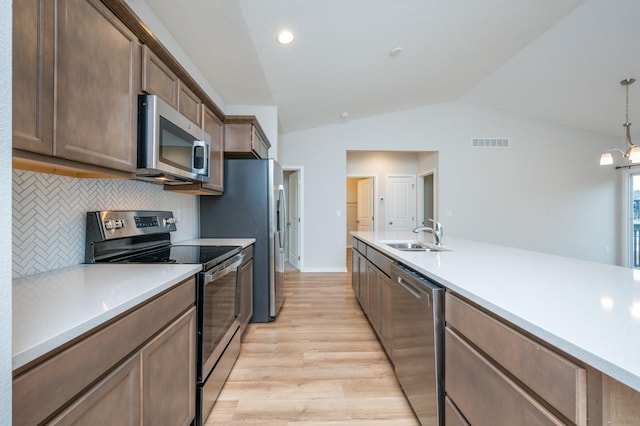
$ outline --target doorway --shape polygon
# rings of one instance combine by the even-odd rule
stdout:
[[[347,207],[346,205],[347,219],[346,236],[347,248],[351,248],[351,232],[356,231],[373,231],[375,228],[375,177],[369,176],[361,176],[357,177],[347,177]]]
[[[435,170],[431,170],[418,176],[417,206],[418,208],[418,225],[429,226],[429,218],[438,221],[436,193],[435,188],[436,181]]]
[[[285,192],[287,206],[286,229],[286,238],[287,242],[285,250],[285,270],[302,270],[303,258],[302,254],[303,240],[302,212],[303,210],[303,171],[302,167],[283,167],[283,184]]]

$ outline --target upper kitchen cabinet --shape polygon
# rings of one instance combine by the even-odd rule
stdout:
[[[147,93],[157,95],[176,109],[182,114],[198,125],[202,125],[202,102],[194,92],[188,88],[166,64],[146,46],[142,46],[142,53],[143,61],[141,82],[143,91]]]
[[[12,116],[13,140],[13,147],[39,153],[51,155],[53,151],[53,75],[54,51],[53,24],[54,3],[46,0],[17,2],[13,6],[13,58],[12,62],[13,72],[12,80],[13,106]]]
[[[227,116],[225,120],[225,157],[230,158],[251,158],[264,159],[268,157],[268,150],[271,146],[255,116]]]
[[[137,95],[139,91],[140,51],[137,37],[98,0],[60,0],[56,2],[38,0],[15,2],[13,6],[13,132],[14,166],[39,171],[50,171],[81,176],[117,175],[127,176],[136,169],[137,118]]]

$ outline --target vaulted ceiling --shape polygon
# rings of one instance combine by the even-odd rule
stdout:
[[[227,104],[278,106],[280,132],[289,132],[343,121],[343,112],[349,120],[427,105],[458,100],[495,108],[607,135],[621,135],[625,109],[625,92],[619,81],[634,76],[639,82],[630,87],[630,122],[636,121],[634,133],[640,129],[640,1],[636,0],[300,0],[144,0]],[[282,46],[276,42],[276,34],[285,27],[296,35],[292,44]],[[397,47],[402,47],[402,54],[390,56],[388,52]]]

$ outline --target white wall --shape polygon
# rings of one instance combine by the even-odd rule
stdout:
[[[344,263],[344,220],[336,217],[335,211],[345,205],[346,150],[384,151],[438,151],[439,217],[448,235],[608,263],[617,262],[616,171],[598,166],[599,155],[603,149],[616,144],[616,139],[459,102],[452,102],[280,135],[280,158],[282,163],[303,165],[307,171],[305,183],[305,264],[319,268],[339,270]],[[498,137],[511,139],[511,147],[507,149],[487,149],[471,148],[471,138]]]
[[[12,25],[11,0],[0,0],[0,10],[4,11],[0,16],[0,99],[4,100],[0,104],[0,178],[5,184],[0,186],[0,424],[11,425],[11,397],[12,393],[11,382],[12,373],[11,354],[12,307],[11,292],[11,186],[7,183],[11,181],[11,125],[12,119],[11,96],[11,37]]]

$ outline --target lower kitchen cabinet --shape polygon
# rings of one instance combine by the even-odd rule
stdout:
[[[239,314],[240,326],[240,332],[243,337],[249,322],[251,321],[253,314],[253,271],[254,267],[253,252],[254,245],[251,245],[243,249],[244,259],[238,270],[238,281],[240,297],[240,310]]]
[[[59,416],[49,423],[53,425],[96,425],[100,424],[117,425],[141,425],[141,385],[140,376],[141,372],[140,363],[140,354],[136,354],[117,368],[103,380],[76,400],[72,405]]]
[[[356,238],[352,238],[352,288],[365,314],[389,357],[392,358],[391,338],[392,334],[391,319],[392,301],[391,297],[392,289],[390,278],[391,259]]]
[[[447,291],[445,299],[445,391],[450,399],[470,424],[572,424],[587,425],[587,370],[560,354],[526,336],[511,326],[496,319]]]
[[[195,417],[196,365],[196,312],[194,307],[169,326],[141,350],[142,372],[142,402],[143,424],[150,425],[170,424],[188,426]]]
[[[105,326],[89,332],[66,347],[61,348],[14,373],[13,388],[13,425],[55,424],[66,425],[109,424],[190,425],[195,416],[196,336],[195,282],[192,277],[151,300],[140,305],[123,314]]]

